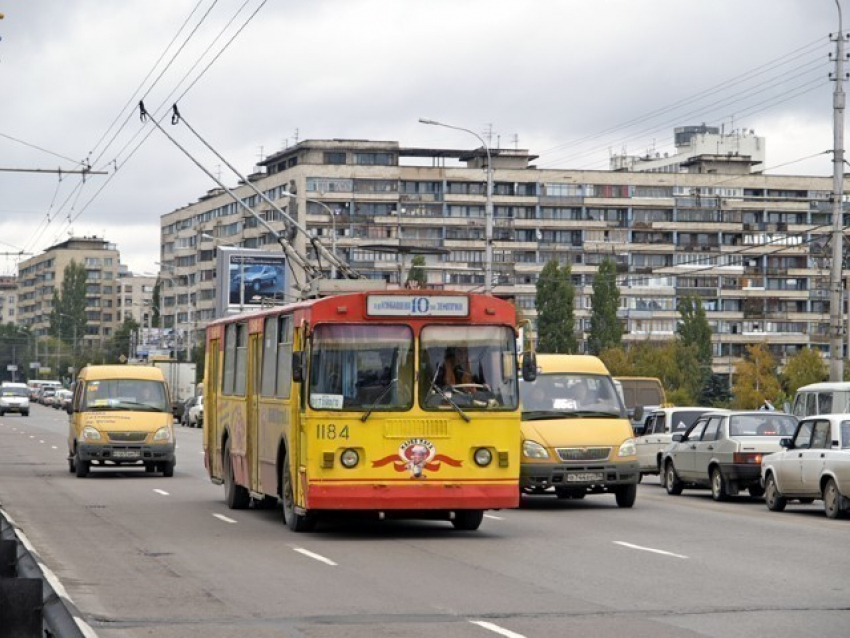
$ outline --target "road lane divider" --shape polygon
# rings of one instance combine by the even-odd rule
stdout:
[[[489,519],[494,520],[504,520],[504,517],[488,514],[484,514],[483,517]]]
[[[653,548],[645,547],[621,541],[613,541],[613,543],[625,547],[632,549],[654,553],[671,557],[682,559],[688,559],[687,556]]]
[[[469,620],[470,623],[505,637],[508,638],[527,638],[523,635],[504,628],[491,622],[483,621]]]
[[[337,563],[321,555],[299,547],[294,547],[293,550],[315,560],[331,566],[337,566]]]
[[[228,523],[235,524],[237,523],[237,521],[226,516],[216,513],[214,513],[213,516],[218,519]]]
[[[169,494],[170,493],[161,489],[153,489],[154,492],[164,496],[168,496]]]

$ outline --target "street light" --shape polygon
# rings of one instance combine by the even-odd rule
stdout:
[[[423,124],[438,126],[461,131],[468,133],[476,137],[481,143],[485,150],[487,158],[487,177],[485,219],[485,281],[484,288],[485,294],[492,294],[492,249],[493,227],[492,188],[492,175],[491,156],[489,147],[485,141],[480,135],[469,129],[444,123],[430,119],[424,118],[419,118],[419,122]]]
[[[57,311],[57,316],[68,318],[71,322],[73,331],[72,350],[72,362],[76,356],[77,332],[77,323],[74,317]],[[61,319],[57,323],[57,328],[56,335],[57,339],[56,348],[57,357],[56,362],[57,374],[59,374],[59,344],[61,340]],[[76,366],[71,366],[74,370],[72,373],[72,383],[76,372]]]

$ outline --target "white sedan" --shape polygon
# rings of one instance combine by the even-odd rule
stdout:
[[[201,427],[203,424],[203,397],[199,395],[188,410],[187,425],[190,427]]]
[[[762,461],[761,478],[765,488],[765,503],[771,511],[783,511],[790,499],[808,503],[818,498],[823,500],[826,515],[830,518],[843,518],[850,510],[850,414],[831,414],[811,417],[801,420],[792,438],[781,439],[782,451],[765,456]]]

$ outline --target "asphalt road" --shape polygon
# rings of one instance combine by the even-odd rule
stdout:
[[[478,532],[457,532],[446,522],[399,522],[329,521],[310,534],[290,533],[276,510],[229,511],[223,501],[223,488],[210,484],[203,467],[200,431],[178,427],[178,463],[174,478],[97,470],[86,480],[69,474],[66,457],[67,414],[35,405],[29,418],[9,415],[0,419],[0,504],[18,523],[99,637],[215,638],[228,636],[315,638],[467,638],[577,636],[667,637],[846,636],[850,625],[850,554],[847,550],[850,521],[827,521],[820,505],[790,505],[786,513],[769,513],[761,500],[740,499],[716,504],[707,491],[687,491],[680,497],[667,496],[654,479],[645,479],[632,510],[618,510],[612,496],[594,496],[581,501],[559,501],[551,497],[526,498],[520,510],[490,512]]]

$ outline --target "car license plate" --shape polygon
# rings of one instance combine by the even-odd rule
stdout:
[[[114,458],[131,459],[140,458],[140,453],[135,450],[114,450],[113,453]]]
[[[589,483],[602,481],[604,477],[604,473],[600,472],[586,472],[582,473],[567,473],[566,478],[567,482],[572,483]]]

